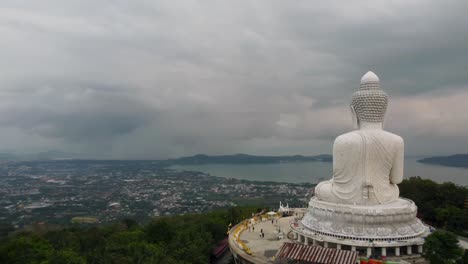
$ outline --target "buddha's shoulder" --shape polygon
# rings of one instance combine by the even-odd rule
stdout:
[[[362,135],[356,131],[352,131],[341,135],[336,138],[334,144],[337,145],[348,145],[362,142]]]
[[[389,141],[391,141],[395,143],[399,143],[402,144],[404,143],[403,138],[398,135],[392,133],[387,131],[381,131]]]
[[[403,139],[399,136],[395,134],[385,131],[381,130],[372,132],[369,134],[369,132],[363,133],[362,131],[356,130],[341,135],[336,138],[335,140],[335,144],[340,145],[347,145],[358,144],[362,142],[363,141],[363,137],[365,137],[371,134],[375,137],[381,138],[388,142],[390,142],[398,144],[403,144]]]

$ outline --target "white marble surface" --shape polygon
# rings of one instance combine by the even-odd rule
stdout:
[[[333,179],[319,183],[315,189],[315,195],[309,202],[308,212],[300,222],[300,226],[296,231],[306,236],[325,241],[336,242],[351,245],[369,244],[369,246],[406,245],[421,245],[430,229],[416,217],[417,207],[412,200],[399,198],[399,192],[397,184],[403,180],[404,141],[401,137],[383,130],[383,120],[389,98],[380,88],[379,78],[372,72],[368,72],[362,77],[359,91],[355,92],[352,99],[351,108],[357,130],[342,135],[336,138],[333,148]]]
[[[346,236],[350,239],[354,239],[361,238],[377,240],[397,240],[417,237],[427,231],[426,226],[416,217],[417,209],[416,205],[411,200],[401,199],[388,203],[370,206],[362,205],[352,205],[336,203],[324,202],[315,197],[309,202],[308,212],[302,220],[302,224],[310,230],[314,232],[322,232],[329,235]]]
[[[368,71],[366,74],[365,73],[361,79],[361,83],[374,82],[380,82],[380,80],[378,76],[373,72],[372,71]]]
[[[318,199],[335,203],[354,204],[364,204],[369,205],[386,203],[394,201],[399,198],[399,191],[397,185],[403,178],[404,143],[402,137],[383,130],[383,119],[376,122],[369,122],[366,118],[370,116],[376,118],[384,114],[388,103],[381,100],[383,92],[378,84],[379,79],[374,73],[368,72],[362,77],[360,93],[363,88],[377,92],[364,94],[366,104],[353,98],[352,109],[361,109],[357,112],[353,112],[359,129],[337,137],[333,147],[333,177],[330,181],[321,182],[314,191]],[[375,82],[372,87],[365,86],[370,82]]]

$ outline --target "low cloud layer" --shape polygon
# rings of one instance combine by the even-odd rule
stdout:
[[[407,154],[444,154],[468,152],[468,106],[468,76],[465,71],[468,67],[468,33],[464,28],[468,21],[464,12],[468,7],[466,1],[368,1],[313,3],[309,1],[290,2],[266,1],[210,1],[42,1],[36,4],[19,1],[3,1],[0,10],[0,152],[29,152],[58,150],[102,158],[161,158],[200,153],[219,154],[240,152],[258,154],[311,154],[330,153],[334,137],[352,129],[348,107],[351,95],[358,87],[360,78],[369,68],[380,76],[384,90],[391,96],[385,128],[405,137]]]

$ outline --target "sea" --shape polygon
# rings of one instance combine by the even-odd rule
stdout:
[[[255,181],[266,181],[296,183],[317,183],[332,177],[332,162],[310,162],[281,163],[273,164],[215,164],[193,165],[175,165],[171,167],[174,169],[182,170],[199,171],[215,176]],[[418,158],[405,158],[404,171],[404,177],[407,178],[414,176],[419,176],[422,178],[430,179],[436,182],[452,182],[456,184],[468,187],[468,169],[427,164],[417,162]]]

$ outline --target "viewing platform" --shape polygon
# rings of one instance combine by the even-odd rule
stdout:
[[[245,220],[232,228],[229,237],[229,243],[230,249],[237,263],[277,263],[276,254],[284,242],[293,242],[295,241],[287,236],[291,234],[290,222],[294,220],[297,217],[302,217],[306,213],[306,208],[300,208],[298,209],[294,209],[292,216],[285,217],[271,216],[264,215]],[[264,235],[261,237],[261,230]]]
[[[307,208],[294,208],[291,216],[283,217],[278,217],[258,216],[245,220],[232,228],[229,235],[229,244],[230,250],[235,260],[236,264],[253,263],[265,264],[268,263],[286,263],[278,258],[279,252],[284,243],[309,246],[314,246],[325,249],[330,249],[339,250],[345,252],[352,252],[353,250],[358,253],[360,257],[367,257],[369,252],[367,248],[371,247],[374,248],[378,247],[383,248],[388,252],[388,259],[400,264],[407,263],[425,263],[419,253],[423,246],[412,246],[409,250],[407,245],[411,244],[414,245],[416,241],[390,241],[391,245],[383,244],[388,242],[379,242],[359,241],[355,248],[344,244],[347,242],[339,238],[334,242],[324,242],[323,235],[317,234],[305,234],[301,221],[303,217],[307,212]],[[263,238],[260,234],[262,230],[264,234]],[[380,256],[383,250],[380,249]],[[399,252],[400,256],[395,255]],[[374,251],[371,253],[378,253]]]

